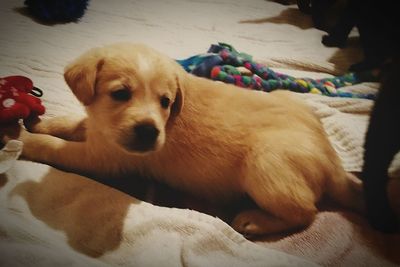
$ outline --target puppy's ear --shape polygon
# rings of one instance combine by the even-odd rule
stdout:
[[[104,60],[100,53],[97,49],[93,49],[81,56],[65,68],[64,77],[66,82],[80,102],[81,102],[86,106],[90,104],[94,98],[97,73],[98,73],[104,63]]]
[[[173,104],[172,105],[171,110],[171,114],[170,116],[172,119],[178,116],[182,109],[184,102],[183,83],[182,78],[183,77],[178,75],[176,78],[177,84],[177,89],[175,99]]]

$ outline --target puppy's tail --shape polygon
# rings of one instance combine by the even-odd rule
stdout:
[[[328,187],[328,195],[339,204],[358,212],[365,215],[365,203],[363,193],[363,188],[362,181],[353,174],[346,172],[343,170],[342,174],[331,178]]]

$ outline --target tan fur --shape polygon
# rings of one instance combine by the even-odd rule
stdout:
[[[361,206],[361,200],[354,190],[318,119],[306,105],[289,92],[277,91],[269,94],[246,90],[229,85],[189,75],[173,60],[143,45],[119,44],[90,50],[66,68],[65,79],[79,100],[86,106],[88,117],[84,121],[66,122],[62,118],[58,122],[34,124],[30,126],[32,131],[45,134],[22,132],[20,138],[25,142],[24,157],[54,165],[64,169],[105,176],[117,176],[135,171],[210,200],[225,201],[247,194],[268,214],[260,210],[246,211],[238,215],[233,222],[233,227],[240,232],[247,234],[271,233],[306,226],[312,222],[317,211],[316,204],[325,191],[344,205],[355,207]],[[144,122],[152,125],[161,131],[153,147],[143,152],[128,149],[126,143],[134,142],[136,137],[131,133],[134,126]],[[132,98],[128,101],[116,101],[110,97],[110,93],[124,86],[132,90]],[[160,97],[166,95],[173,102],[168,109],[161,108]],[[58,137],[82,141],[78,142],[67,141]],[[142,72],[141,64],[147,67]]]

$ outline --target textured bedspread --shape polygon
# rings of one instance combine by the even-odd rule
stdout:
[[[21,148],[20,143],[12,143],[0,152],[0,266],[278,266],[309,266],[313,264],[327,266],[400,266],[400,234],[385,235],[372,230],[362,216],[334,207],[329,207],[321,211],[312,225],[302,231],[250,241],[245,239],[222,220],[193,210],[157,206],[138,199],[82,176],[61,171],[46,165],[16,159]],[[344,73],[348,66],[361,58],[361,52],[356,41],[351,41],[348,47],[341,50],[322,46],[320,39],[324,33],[313,28],[309,17],[299,12],[296,5],[284,6],[274,2],[260,0],[242,1],[170,0],[166,1],[122,0],[118,1],[92,0],[84,17],[77,23],[45,25],[28,16],[23,6],[23,1],[3,0],[0,5],[0,76],[23,75],[32,79],[35,85],[44,91],[43,102],[47,109],[44,118],[83,112],[82,108],[69,90],[63,79],[63,68],[70,61],[89,48],[115,42],[128,41],[145,43],[177,59],[204,52],[211,44],[219,41],[229,43],[278,71],[300,77],[322,78]],[[312,106],[322,121],[331,141],[348,171],[360,171],[362,164],[363,143],[369,115],[373,102],[365,99],[334,98],[311,94],[301,94],[303,98]],[[378,85],[374,83],[363,83],[345,89],[360,92],[376,92]],[[394,181],[391,188],[400,192],[400,185]],[[394,177],[398,172],[395,163],[390,171]]]

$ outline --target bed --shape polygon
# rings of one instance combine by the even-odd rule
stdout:
[[[164,205],[146,200],[157,198],[158,190],[135,197],[81,175],[62,171],[47,165],[18,159],[23,143],[11,142],[0,153],[0,266],[314,266],[400,266],[400,234],[381,234],[372,229],[361,215],[333,206],[323,208],[312,225],[300,231],[248,240],[233,230],[228,223],[217,217],[185,206]],[[271,1],[258,0],[244,1],[218,0],[179,0],[157,1],[123,0],[113,2],[102,0],[91,0],[84,16],[77,23],[43,24],[28,15],[22,1],[3,0],[0,9],[0,77],[22,75],[30,78],[45,93],[41,99],[46,108],[45,118],[74,113],[82,114],[84,110],[63,81],[63,70],[66,64],[89,48],[122,41],[145,43],[178,60],[205,52],[212,43],[225,42],[234,45],[237,50],[253,55],[254,59],[280,72],[299,77],[320,78],[343,74],[350,65],[361,59],[362,53],[356,38],[352,38],[345,49],[327,48],[320,43],[323,32],[312,27],[311,18],[299,11],[296,5],[284,5]],[[373,101],[368,99],[331,97],[306,93],[300,95],[316,111],[347,172],[361,171],[364,137]],[[350,92],[377,93],[379,84],[366,82],[344,88]],[[398,166],[394,162],[390,172],[393,177],[399,176]],[[400,193],[398,180],[394,179],[391,188]],[[82,196],[90,194],[89,201]],[[133,188],[143,186],[132,183]]]

